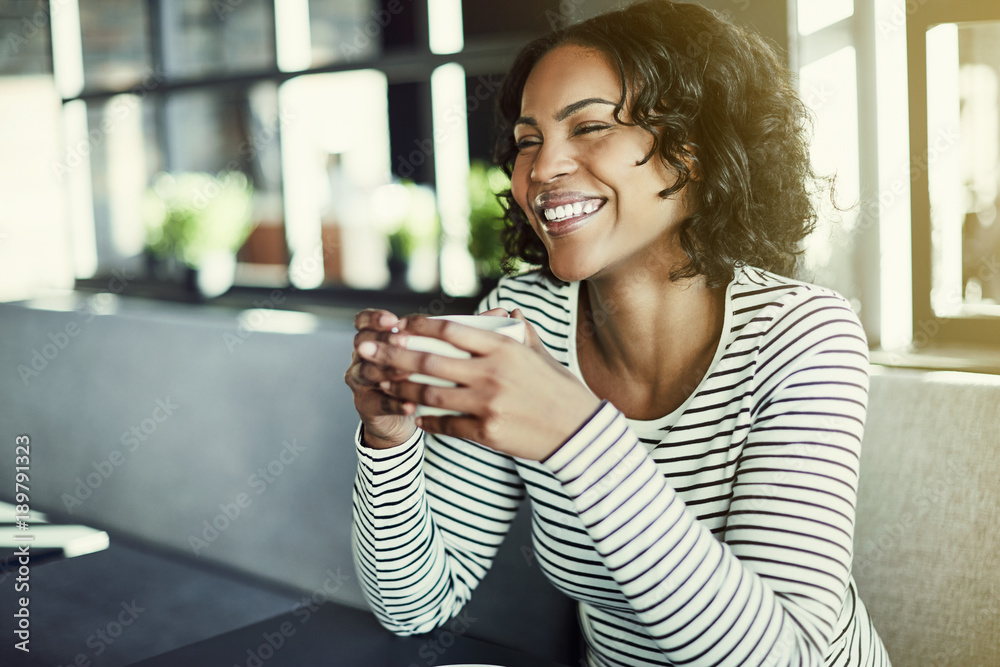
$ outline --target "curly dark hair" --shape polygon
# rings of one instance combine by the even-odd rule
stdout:
[[[530,42],[520,51],[502,84],[497,99],[498,138],[494,159],[510,177],[517,153],[512,126],[520,114],[522,92],[532,68],[552,49],[567,44],[600,50],[619,73],[622,97],[613,113],[619,123],[625,110],[630,122],[653,135],[653,147],[641,164],[656,156],[679,174],[677,182],[659,194],[666,199],[689,185],[693,213],[680,224],[680,244],[689,261],[671,272],[672,280],[704,275],[709,286],[726,285],[739,265],[750,265],[785,275],[794,275],[803,239],[814,229],[817,214],[810,194],[823,180],[812,171],[808,149],[810,117],[795,89],[791,73],[773,48],[758,35],[734,25],[717,13],[700,6],[663,0],[649,0],[563,28]],[[498,195],[504,210],[504,270],[511,273],[519,260],[539,266],[550,275],[547,252],[509,190]]]

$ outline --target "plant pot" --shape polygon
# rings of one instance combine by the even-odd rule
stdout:
[[[404,291],[408,289],[407,276],[409,265],[407,261],[391,255],[387,261],[390,278],[388,289],[395,291]]]

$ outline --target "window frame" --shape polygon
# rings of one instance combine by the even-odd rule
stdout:
[[[913,347],[927,352],[955,346],[997,349],[1000,345],[1000,316],[972,314],[936,315],[931,301],[933,250],[928,169],[919,169],[911,182],[911,199],[913,320]],[[936,25],[982,21],[1000,21],[1000,5],[993,0],[970,0],[949,4],[947,0],[910,0],[906,18],[910,156],[912,165],[915,156],[927,156],[930,146],[928,134],[927,31]]]

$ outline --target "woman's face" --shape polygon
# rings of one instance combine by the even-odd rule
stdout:
[[[600,51],[566,44],[552,50],[539,61],[527,79],[522,96],[521,115],[514,127],[514,137],[519,149],[513,169],[511,188],[515,199],[548,251],[550,269],[560,279],[570,281],[609,276],[619,271],[654,270],[665,276],[683,256],[676,238],[677,224],[687,216],[686,189],[666,200],[657,195],[676,181],[676,175],[656,155],[645,164],[637,165],[652,148],[652,136],[642,128],[616,123],[613,112],[621,94],[618,75]]]

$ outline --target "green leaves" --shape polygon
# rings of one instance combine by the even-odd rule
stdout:
[[[469,181],[468,185],[470,202],[469,222],[470,226],[469,251],[476,263],[477,269],[481,276],[494,278],[502,275],[501,262],[504,253],[502,240],[503,218],[503,210],[496,195],[509,188],[510,184],[505,174],[497,167],[492,167],[482,162],[473,162],[470,166]]]
[[[145,195],[143,203],[143,216],[147,231],[146,247],[152,254],[162,257],[174,257],[192,267],[198,267],[206,254],[217,251],[237,252],[254,227],[251,217],[253,187],[242,172],[222,172],[215,176],[205,173],[159,174]]]

